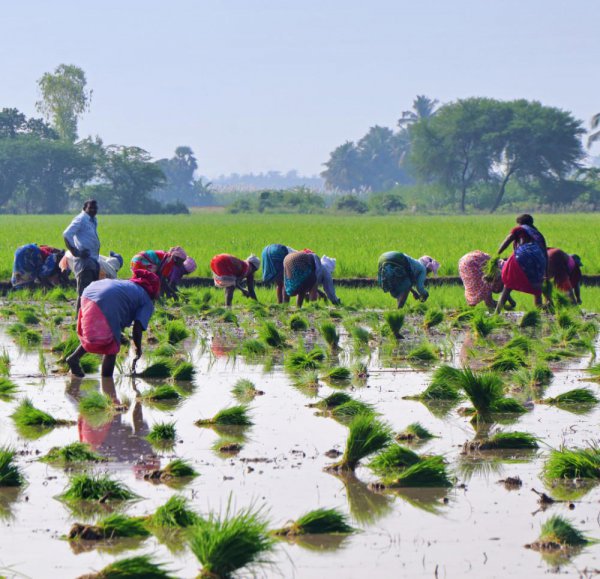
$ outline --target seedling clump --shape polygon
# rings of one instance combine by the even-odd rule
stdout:
[[[584,546],[590,542],[585,535],[570,523],[571,522],[559,515],[554,515],[542,524],[540,535],[537,541],[525,547],[540,551],[555,551]]]
[[[396,436],[396,440],[401,441],[421,441],[428,440],[435,437],[428,429],[422,426],[418,421],[407,426],[405,430]]]
[[[124,501],[133,499],[138,497],[128,487],[106,475],[90,475],[83,473],[72,477],[67,488],[60,497],[66,501],[77,501],[81,500],[92,501],[99,501],[103,503],[109,501]]]
[[[20,468],[14,463],[15,451],[5,446],[0,448],[0,487],[17,487],[22,486],[25,482],[25,478],[22,473]]]
[[[198,523],[201,519],[194,511],[190,509],[187,501],[182,495],[174,495],[166,503],[157,509],[155,513],[148,518],[148,525],[152,527],[176,529],[181,528],[187,528]]]
[[[273,531],[273,535],[280,536],[293,537],[298,535],[311,534],[348,534],[354,532],[354,528],[349,525],[346,515],[335,509],[330,509],[320,508],[307,513],[292,523],[280,529]]]
[[[105,458],[91,450],[91,447],[87,444],[79,442],[75,442],[63,447],[52,447],[45,456],[40,459],[42,462],[62,464],[66,464],[84,462],[102,462],[106,460]]]
[[[160,579],[174,579],[165,569],[163,565],[154,563],[151,557],[147,555],[143,555],[120,560],[110,564],[97,573],[86,575],[84,579],[106,579],[129,578]]]
[[[249,416],[248,409],[245,405],[237,405],[221,410],[210,419],[202,419],[195,422],[196,426],[210,426],[214,425],[235,426],[249,426],[253,424]]]

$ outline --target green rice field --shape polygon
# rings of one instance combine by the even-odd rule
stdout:
[[[121,253],[127,262],[138,251],[149,249],[164,249],[180,244],[198,263],[197,276],[209,276],[209,261],[217,253],[229,253],[245,258],[251,253],[260,254],[264,246],[273,243],[283,243],[298,249],[307,248],[338,259],[335,277],[375,277],[378,256],[385,251],[399,250],[415,257],[428,253],[442,263],[440,275],[456,275],[458,258],[476,248],[491,253],[495,251],[514,224],[515,215],[445,216],[348,216],[316,215],[236,215],[221,213],[199,212],[185,216],[169,216],[99,215],[99,233],[104,252],[111,250]],[[535,216],[536,224],[546,237],[549,246],[558,247],[581,256],[585,274],[600,274],[600,216],[596,214],[550,214]],[[62,232],[70,222],[71,215],[35,216],[20,216],[2,215],[0,219],[0,279],[9,280],[14,249],[24,244],[35,242],[63,247]],[[127,275],[128,268],[124,268],[123,276]]]

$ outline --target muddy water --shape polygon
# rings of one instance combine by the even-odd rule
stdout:
[[[266,372],[263,365],[247,365],[242,358],[215,357],[190,343],[198,371],[191,394],[175,408],[164,409],[132,402],[127,413],[117,415],[109,427],[95,429],[79,420],[79,425],[57,428],[32,441],[19,436],[9,416],[17,402],[0,402],[1,442],[18,448],[29,485],[20,492],[0,492],[0,575],[11,577],[74,577],[103,567],[119,557],[150,552],[168,565],[178,577],[196,577],[200,567],[188,549],[170,549],[153,537],[138,543],[122,543],[78,553],[62,538],[73,522],[84,520],[56,499],[69,480],[63,469],[36,462],[36,456],[55,446],[85,439],[114,460],[99,469],[110,471],[143,498],[126,508],[128,515],[148,514],[177,491],[165,485],[155,485],[141,479],[139,462],[153,467],[176,456],[191,460],[201,476],[181,489],[199,513],[225,506],[230,495],[236,505],[265,504],[274,528],[316,507],[337,507],[348,513],[361,532],[343,539],[306,540],[304,544],[279,543],[271,565],[256,572],[260,576],[305,577],[469,577],[542,576],[551,571],[574,575],[600,568],[600,546],[591,546],[559,568],[523,546],[537,538],[540,525],[550,514],[565,514],[590,536],[600,538],[600,488],[594,488],[575,503],[574,511],[561,502],[540,513],[532,489],[546,490],[540,477],[546,446],[534,454],[501,456],[482,453],[479,459],[468,460],[460,454],[462,444],[474,435],[471,425],[454,411],[439,419],[419,402],[403,400],[403,396],[420,392],[426,386],[429,374],[404,368],[392,373],[374,357],[370,363],[372,371],[366,385],[351,392],[356,398],[372,403],[397,431],[417,420],[440,437],[418,448],[419,452],[444,454],[459,482],[450,490],[412,490],[391,495],[371,492],[366,485],[374,479],[368,469],[360,467],[354,477],[339,478],[322,471],[332,461],[323,454],[333,448],[343,449],[347,428],[328,418],[321,418],[306,406],[311,400],[294,387],[279,365]],[[10,350],[13,378],[36,405],[58,417],[78,421],[77,402],[83,390],[102,389],[122,401],[135,401],[136,393],[151,387],[147,382],[121,377],[114,385],[93,375],[81,383],[62,375],[38,375],[38,352],[20,352],[2,332],[0,346]],[[253,426],[247,430],[247,440],[238,457],[222,458],[211,449],[218,436],[213,430],[194,427],[194,421],[233,403],[230,389],[239,378],[250,378],[264,394],[252,403]],[[582,445],[598,437],[599,410],[580,416],[550,407],[538,406],[507,428],[533,432],[549,447]],[[174,450],[154,458],[152,447],[143,439],[154,422],[175,421],[179,438]],[[580,385],[580,370],[558,371],[548,396]],[[517,475],[524,481],[520,490],[508,491],[498,480]],[[327,396],[332,390],[324,385],[318,394]],[[52,356],[47,352],[47,368],[52,367]],[[579,360],[575,363],[580,369],[587,362]]]

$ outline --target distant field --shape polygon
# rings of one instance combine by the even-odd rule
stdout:
[[[376,275],[378,256],[385,251],[400,250],[416,258],[427,253],[442,262],[441,275],[456,275],[458,258],[475,248],[493,253],[514,224],[514,216],[402,216],[398,217],[299,215],[234,215],[222,213],[201,212],[186,216],[99,216],[99,232],[104,253],[112,250],[122,253],[127,262],[137,251],[148,249],[166,249],[174,245],[181,245],[195,258],[199,266],[196,275],[208,276],[210,258],[218,253],[231,253],[243,258],[253,252],[259,255],[266,244],[283,243],[301,249],[306,247],[338,259],[337,277],[372,277]],[[600,214],[562,215],[536,215],[536,222],[549,244],[580,255],[584,264],[584,273],[600,274]],[[72,216],[19,216],[1,215],[0,220],[0,280],[10,278],[14,248],[32,242],[62,246],[62,233]]]

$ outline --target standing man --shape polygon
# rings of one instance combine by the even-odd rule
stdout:
[[[75,217],[63,233],[66,246],[74,256],[74,274],[76,278],[78,295],[77,312],[79,312],[82,294],[85,288],[93,282],[99,279],[99,259],[100,243],[97,232],[97,221],[96,216],[98,209],[97,200],[88,200],[84,203],[82,212]]]

